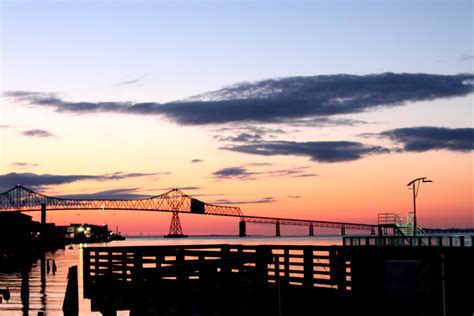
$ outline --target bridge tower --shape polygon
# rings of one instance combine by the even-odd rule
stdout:
[[[182,229],[178,213],[177,211],[173,211],[170,227],[169,232],[169,234],[164,236],[166,238],[180,238],[189,237],[186,235],[184,235]]]

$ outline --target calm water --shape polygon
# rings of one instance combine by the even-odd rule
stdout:
[[[99,313],[90,311],[90,300],[82,299],[82,252],[81,247],[110,246],[168,245],[195,244],[246,244],[250,245],[261,244],[320,245],[342,245],[342,239],[337,237],[332,238],[322,237],[248,237],[244,238],[228,237],[192,237],[184,239],[167,239],[160,237],[133,237],[126,240],[100,244],[74,245],[74,249],[66,249],[46,254],[46,260],[55,260],[58,269],[54,275],[50,272],[42,283],[41,276],[41,260],[35,263],[28,274],[28,279],[23,278],[23,287],[29,288],[29,307],[27,312],[22,311],[24,306],[21,297],[22,277],[20,273],[0,274],[0,289],[4,289],[8,286],[11,292],[11,298],[9,302],[3,301],[0,305],[0,315],[37,315],[40,310],[49,315],[62,315],[62,305],[66,288],[68,267],[77,265],[79,274],[79,293],[80,315],[102,315]],[[119,315],[128,315],[128,312],[119,312]]]

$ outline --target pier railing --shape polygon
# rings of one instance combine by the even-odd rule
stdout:
[[[278,283],[284,286],[311,287],[331,288],[350,291],[351,279],[350,261],[341,260],[336,247],[326,246],[283,246],[279,245],[263,246],[239,245],[185,245],[183,246],[160,246],[83,248],[83,255],[84,268],[83,272],[84,284],[84,297],[89,298],[95,283],[104,280],[124,285],[131,285],[138,281],[142,281],[153,274],[155,278],[193,280],[202,277],[202,269],[214,266],[217,272],[229,273],[237,275],[252,269],[265,281],[269,283]]]
[[[308,314],[315,309],[324,310],[327,315],[365,314],[367,306],[372,306],[374,311],[379,311],[388,306],[394,307],[392,315],[399,315],[410,306],[420,308],[433,315],[444,307],[431,303],[438,300],[442,292],[445,297],[448,315],[467,315],[471,305],[470,293],[461,289],[465,288],[466,281],[472,278],[473,251],[465,243],[463,247],[451,246],[436,246],[432,238],[432,246],[364,246],[362,241],[384,242],[374,237],[346,237],[345,242],[354,246],[266,245],[193,245],[83,248],[84,298],[90,298],[92,311],[100,311],[105,315],[115,315],[117,310],[131,310],[131,315],[146,315],[144,309],[156,312],[178,308],[186,315],[192,310],[199,309],[199,315],[210,315],[209,310],[225,315],[236,315],[249,314],[276,315],[283,305],[283,315],[292,315],[296,308]],[[400,271],[412,271],[407,274]]]
[[[435,247],[474,247],[474,236],[451,235],[449,236],[425,236],[421,237],[403,236],[343,236],[343,246],[412,246]]]

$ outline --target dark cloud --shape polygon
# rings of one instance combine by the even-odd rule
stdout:
[[[462,55],[459,60],[462,61],[470,61],[474,60],[474,55],[469,55],[465,54],[467,55]]]
[[[242,133],[237,135],[231,136],[220,136],[216,137],[217,139],[221,141],[236,142],[254,142],[263,140],[262,136],[258,134]]]
[[[263,127],[251,126],[240,126],[238,127],[231,127],[221,128],[214,131],[217,135],[214,135],[214,139],[225,142],[254,142],[261,141],[267,138],[274,138],[278,135],[287,133],[281,129]]]
[[[306,77],[291,77],[265,80],[251,83],[241,83],[230,87],[196,96],[185,100],[166,103],[148,102],[144,103],[124,102],[71,102],[63,100],[57,94],[22,91],[5,92],[5,96],[33,105],[52,108],[59,112],[76,113],[116,113],[163,116],[184,125],[220,124],[234,122],[287,122],[296,119],[344,114],[357,113],[380,107],[389,107],[410,102],[464,96],[473,92],[474,74],[444,75],[395,73],[384,73],[359,76],[342,74]]]
[[[13,167],[25,169],[28,168],[37,167],[38,165],[37,163],[21,162],[15,162],[11,163],[12,168]]]
[[[22,132],[22,135],[30,137],[44,137],[42,138],[51,137],[55,137],[55,135],[45,130],[37,129],[32,129],[34,130],[30,130]]]
[[[32,188],[39,188],[45,186],[66,184],[78,181],[83,181],[87,180],[98,181],[117,180],[136,177],[157,176],[167,173],[127,173],[119,172],[101,175],[58,175],[46,174],[24,173],[17,173],[14,172],[6,174],[0,175],[0,190],[7,190],[18,184]]]
[[[254,175],[254,173],[253,172],[249,172],[246,168],[242,167],[227,167],[229,168],[224,168],[216,171],[212,173],[212,176],[216,178],[223,179],[233,178],[236,179],[252,179]]]
[[[222,147],[224,149],[244,153],[268,156],[279,155],[283,155],[306,156],[315,161],[329,163],[348,161],[360,159],[364,156],[373,154],[388,153],[389,149],[383,147],[366,145],[358,142],[342,141],[299,142],[287,141],[276,141],[272,142],[268,142],[252,143]]]
[[[432,150],[447,150],[465,152],[474,150],[474,128],[455,128],[433,127],[410,127],[390,130],[380,133],[380,136],[388,138],[403,145],[403,151],[422,152]]]
[[[123,199],[127,200],[132,199],[142,199],[150,197],[152,195],[148,195],[136,193],[140,188],[120,188],[118,189],[114,189],[96,192],[95,193],[85,194],[63,195],[58,197],[70,199]]]
[[[264,178],[281,177],[293,177],[312,176],[316,176],[316,174],[307,174],[303,173],[309,168],[307,167],[301,167],[282,169],[271,169],[263,170],[259,169],[255,170],[249,170],[249,167],[260,167],[271,166],[271,164],[265,163],[253,163],[242,166],[231,167],[220,169],[212,173],[211,176],[216,179],[222,180],[225,179],[252,180]]]
[[[219,199],[210,203],[214,204],[255,204],[272,203],[276,201],[276,199],[272,197],[265,197],[257,200],[241,201],[232,201],[225,199]]]
[[[191,163],[199,163],[204,161],[201,159],[193,159],[192,158]]]

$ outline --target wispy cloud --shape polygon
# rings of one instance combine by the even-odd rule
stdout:
[[[200,163],[204,161],[201,159],[193,159],[189,162],[194,163]]]
[[[282,177],[292,177],[292,178],[305,176],[306,177],[312,176],[317,176],[317,174],[310,173],[306,173],[308,167],[300,167],[280,169],[257,169],[260,167],[271,166],[271,164],[246,164],[248,165],[229,167],[220,169],[212,173],[211,176],[212,178],[220,180],[230,179],[243,180],[252,180],[265,178]],[[251,167],[258,167],[256,169]]]
[[[117,86],[140,86],[143,80],[146,76],[147,75],[142,75],[142,76],[134,78],[134,79],[127,80],[115,83],[114,85]]]
[[[54,137],[56,136],[48,131],[40,129],[32,129],[34,130],[29,130],[22,132],[22,135],[29,137],[38,137],[45,138],[50,137]]]
[[[448,98],[468,95],[473,92],[474,74],[443,75],[423,74],[406,74],[383,73],[362,76],[338,74],[334,75],[272,79],[249,83],[242,83],[216,91],[210,92],[183,100],[166,103],[148,102],[143,103],[127,102],[75,102],[65,101],[55,94],[24,91],[11,91],[4,94],[18,102],[23,102],[29,105],[51,108],[59,112],[72,113],[117,113],[162,116],[184,125],[222,124],[236,122],[288,123],[293,120],[342,114],[358,113],[383,107],[391,107],[409,102],[433,100],[441,98]]]
[[[221,148],[227,150],[244,153],[267,156],[281,155],[304,156],[308,157],[314,161],[328,163],[342,162],[356,160],[360,159],[365,156],[375,154],[390,153],[389,149],[379,146],[366,145],[358,142],[344,141],[323,141],[305,142],[283,141],[275,141],[273,142],[265,142],[241,144],[228,146]]]
[[[6,174],[0,175],[0,189],[6,190],[16,185],[20,184],[27,187],[34,188],[38,188],[46,186],[65,184],[80,181],[102,181],[119,180],[137,177],[155,177],[168,174],[169,173],[130,173],[118,172],[100,175],[60,175],[46,174],[24,173],[17,173],[13,172]]]
[[[15,162],[11,163],[11,166],[15,168],[27,169],[28,168],[37,167],[38,165],[37,163],[21,162]]]
[[[298,199],[302,197],[299,195],[288,195],[288,197],[294,199]]]
[[[166,187],[158,189],[158,190],[165,191],[169,191],[177,188],[178,189],[184,191],[188,191],[204,189],[202,187],[192,186],[185,186],[183,187]]]
[[[127,200],[132,199],[141,199],[150,197],[151,195],[136,193],[141,189],[137,188],[121,188],[117,189],[114,189],[83,194],[64,195],[58,196],[62,198],[77,199],[123,199]]]
[[[269,139],[277,137],[277,135],[286,134],[286,133],[283,129],[275,128],[271,128],[259,126],[238,126],[234,127],[228,127],[216,129],[215,131],[214,139],[224,142],[255,142],[260,141],[265,139]]]
[[[459,60],[464,62],[465,61],[470,61],[474,60],[474,55],[470,55],[464,54],[466,55],[462,55]]]
[[[7,129],[12,127],[13,126],[7,125],[1,125],[0,123],[0,129]]]
[[[432,150],[447,150],[461,152],[468,152],[474,150],[474,128],[456,128],[434,127],[411,127],[407,128],[402,128],[385,131],[378,135],[392,140],[403,145],[403,150],[411,152],[422,152]]]
[[[231,205],[238,204],[259,204],[272,203],[276,201],[277,200],[273,197],[265,197],[260,199],[254,200],[232,201],[231,201],[227,199],[219,199],[212,202],[210,203],[215,204],[233,204]]]

